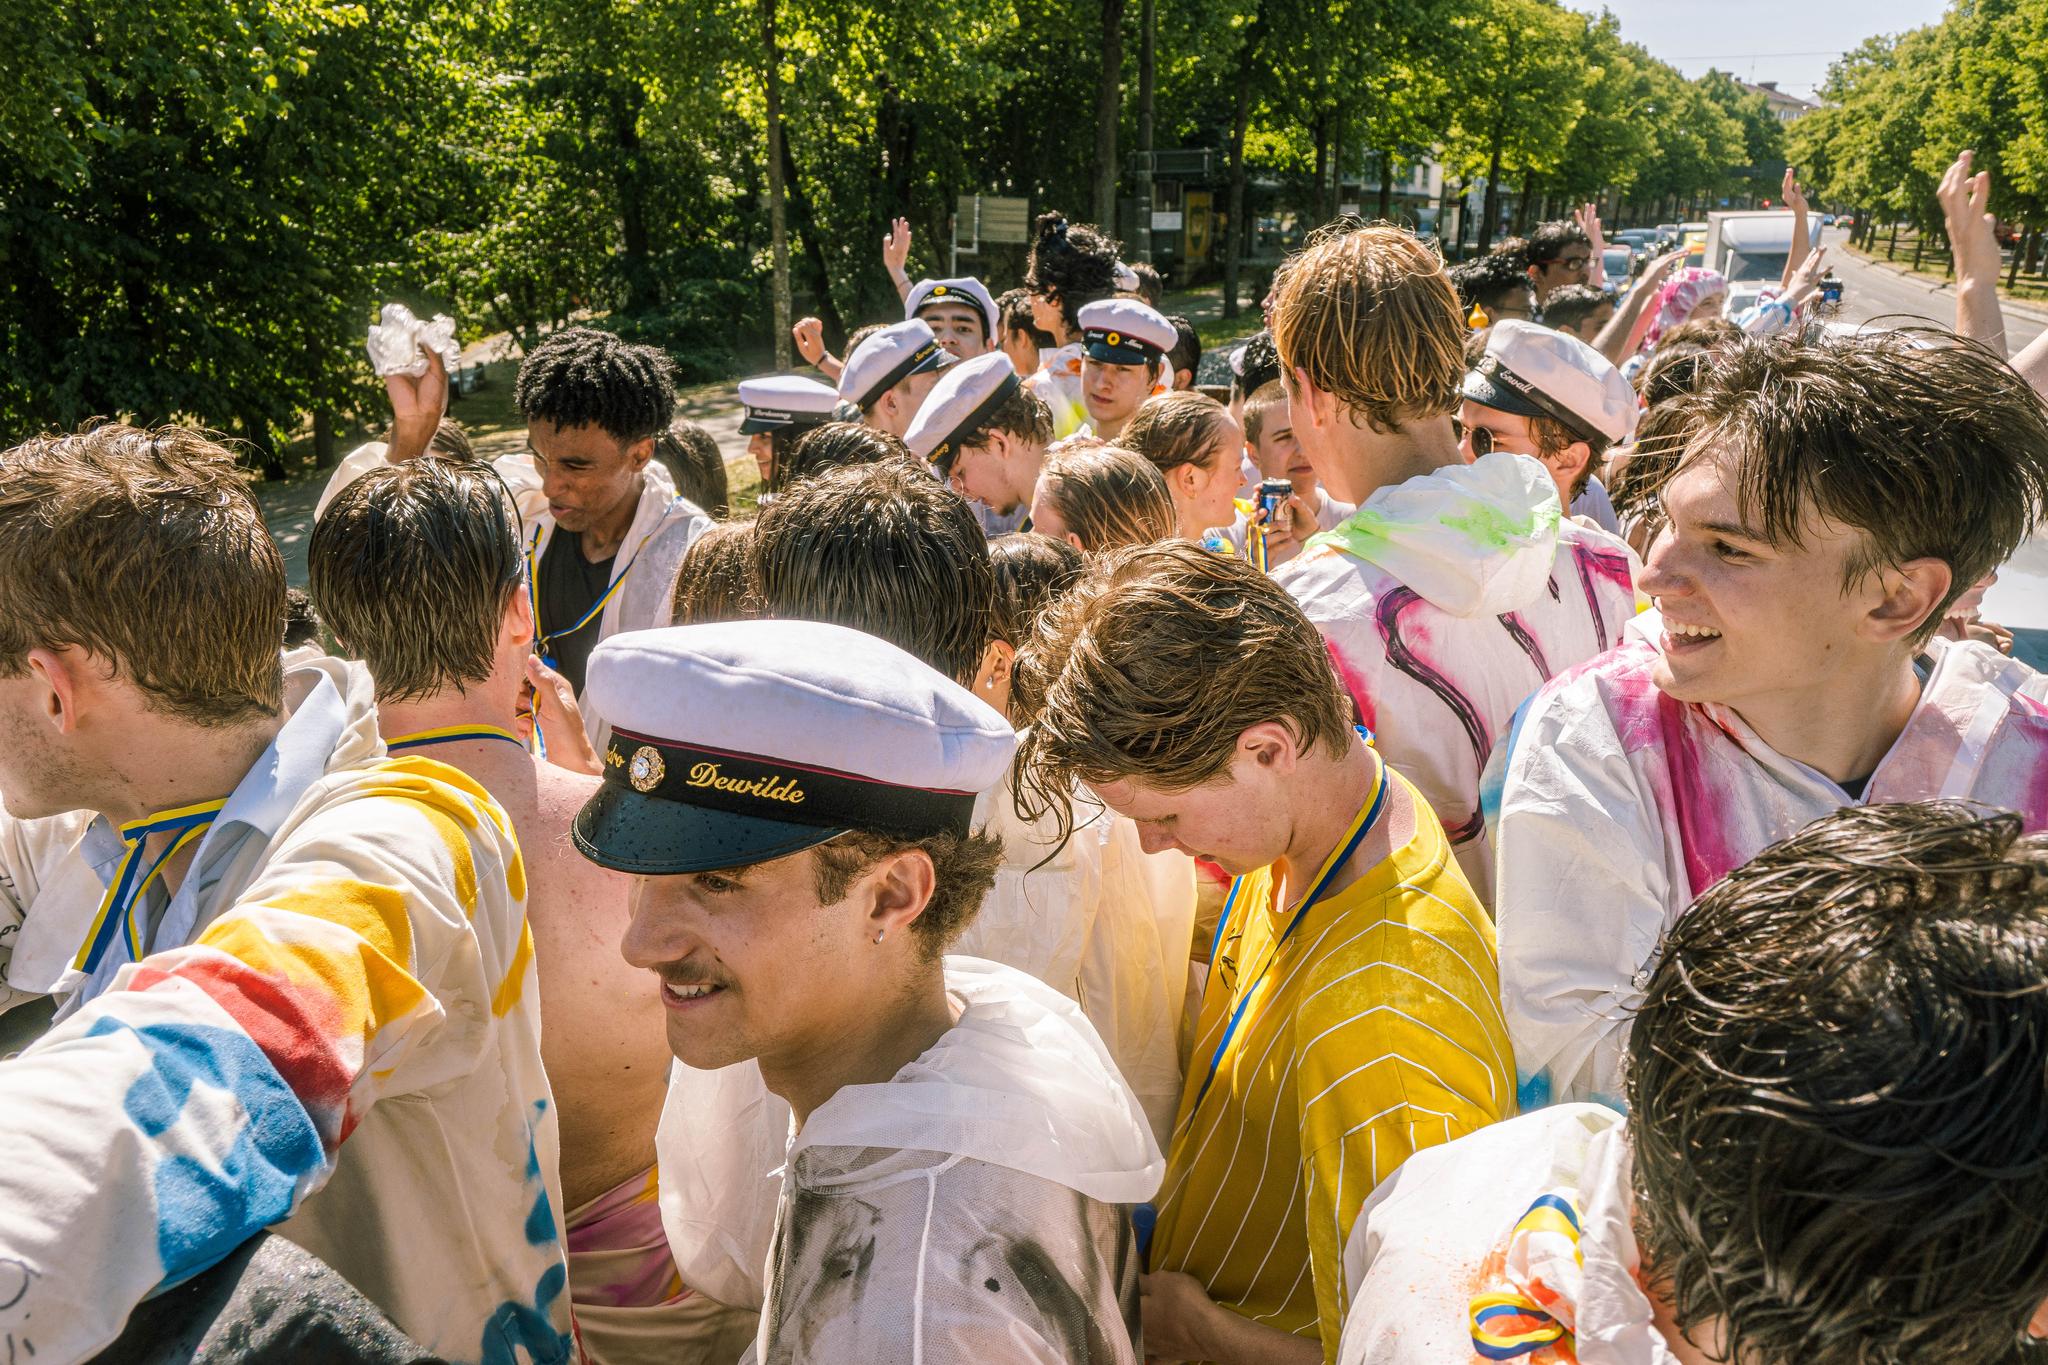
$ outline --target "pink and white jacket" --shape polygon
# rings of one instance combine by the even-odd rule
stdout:
[[[1612,647],[1635,610],[1632,557],[1624,542],[1564,517],[1554,482],[1539,461],[1499,452],[1378,490],[1335,530],[1312,537],[1300,556],[1273,573],[1323,634],[1334,667],[1385,758],[1419,789],[1436,812],[1481,902],[1493,904],[1493,858],[1479,800],[1480,775],[1518,706],[1551,677]]]
[[[1675,701],[1652,683],[1657,617],[1646,615],[1622,647],[1554,681],[1532,700],[1509,738],[1495,839],[1501,872],[1496,908],[1504,1007],[1519,1066],[1523,1108],[1572,1099],[1620,1105],[1622,1054],[1633,1012],[1642,1000],[1661,936],[1699,895],[1759,852],[1852,799],[1835,781],[1772,749],[1729,708]],[[2048,825],[2048,678],[1982,644],[1933,640],[1925,647],[1922,699],[1862,792],[1864,803],[1961,798],[2019,812],[2030,832]]]

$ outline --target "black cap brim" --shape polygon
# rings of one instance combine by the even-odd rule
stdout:
[[[1467,371],[1460,391],[1465,399],[1496,410],[1528,418],[1551,416],[1544,408],[1524,397],[1513,389],[1478,370]]]
[[[1163,353],[1146,351],[1135,347],[1121,346],[1112,346],[1104,342],[1090,342],[1085,345],[1085,354],[1090,358],[1102,363],[1134,367],[1148,365],[1158,362],[1163,358]]]
[[[795,424],[784,420],[766,420],[750,416],[744,418],[738,429],[740,435],[750,435],[782,429]]]
[[[620,783],[607,781],[587,800],[572,824],[572,840],[583,856],[601,866],[633,875],[678,875],[737,867],[776,859],[826,842],[844,833],[846,829],[782,821],[705,808],[642,793]]]

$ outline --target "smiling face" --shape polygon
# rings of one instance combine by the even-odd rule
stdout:
[[[963,303],[943,302],[928,304],[919,310],[917,317],[927,323],[941,347],[962,360],[971,359],[986,353],[991,348],[985,329],[985,319],[977,307]]]
[[[774,446],[772,432],[755,432],[748,437],[748,453],[756,463],[761,483],[765,487],[772,486],[772,476],[774,464]]]
[[[1157,375],[1157,367],[1149,365],[1120,365],[1099,361],[1091,357],[1083,359],[1081,379],[1084,400],[1097,434],[1105,439],[1113,439],[1152,391]]]
[[[858,904],[860,881],[834,906],[819,903],[815,850],[720,872],[634,878],[631,896],[632,917],[621,950],[629,963],[650,970],[666,1012],[670,1050],[687,1065],[711,1070],[751,1058],[799,1053],[861,1007],[854,965],[862,962],[864,916]]]
[[[627,444],[596,425],[561,426],[540,418],[529,423],[528,438],[549,510],[559,529],[579,533],[614,521],[623,506],[639,497],[641,472],[652,456],[653,438]]]
[[[1874,651],[1882,652],[1886,642],[1870,640],[1869,621],[1886,596],[1881,574],[1870,573],[1849,584],[1848,571],[1867,541],[1862,532],[1808,518],[1799,545],[1771,545],[1745,518],[1724,461],[1709,455],[1690,459],[1668,483],[1662,497],[1668,523],[1651,546],[1639,587],[1654,598],[1665,620],[1661,657],[1652,673],[1658,687],[1680,701],[1724,703],[1747,715],[1746,708],[1769,708],[1775,700],[1825,689],[1844,675],[1859,680]]]

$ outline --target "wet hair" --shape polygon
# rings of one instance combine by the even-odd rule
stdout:
[[[1285,386],[1276,380],[1261,386],[1246,399],[1242,412],[1243,428],[1248,446],[1256,447],[1264,434],[1268,414],[1280,404],[1290,402]]]
[[[1567,219],[1550,221],[1540,224],[1527,240],[1525,255],[1527,264],[1538,266],[1546,265],[1560,258],[1570,246],[1579,245],[1590,247],[1590,238],[1576,222]]]
[[[1170,384],[1176,377],[1179,370],[1186,369],[1193,375],[1198,375],[1203,349],[1199,335],[1191,322],[1181,315],[1168,315],[1167,320],[1175,329],[1177,341],[1166,357],[1167,379]]]
[[[1718,317],[1687,322],[1665,334],[1636,378],[1637,393],[1652,408],[1696,387],[1717,356],[1729,346],[1740,341],[1744,334],[1733,322]]]
[[[1149,460],[1163,475],[1189,463],[1208,471],[1219,457],[1218,442],[1230,433],[1231,421],[1228,408],[1197,392],[1172,391],[1146,399],[1133,414],[1117,443]]]
[[[566,327],[550,334],[522,361],[513,392],[519,412],[529,423],[538,420],[565,428],[595,426],[625,446],[658,435],[672,420],[675,398],[668,356],[653,347],[629,343],[612,333],[588,327]]]
[[[859,422],[829,422],[806,430],[793,444],[786,463],[778,455],[777,474],[783,490],[828,470],[889,460],[913,460],[911,453],[899,438]]]
[[[1245,728],[1274,720],[1287,726],[1303,750],[1342,753],[1350,741],[1351,700],[1343,693],[1319,633],[1287,591],[1239,557],[1218,555],[1188,541],[1177,540],[1116,551],[1103,557],[1041,617],[1027,651],[1034,693],[1043,700],[1020,751],[1015,782],[1020,807],[1028,814],[1056,808],[1076,780],[1096,786],[1129,778],[1166,791],[1186,791],[1224,776]]]
[[[1056,429],[1049,405],[1032,389],[1020,384],[983,422],[971,431],[962,433],[955,443],[956,447],[985,445],[989,431],[1001,430],[1027,445],[1043,448],[1051,444]]]
[[[1031,302],[1031,293],[1028,289],[1018,288],[1005,292],[997,301],[998,314],[1003,332],[1021,331],[1028,334],[1034,345],[1043,350],[1054,349],[1055,342],[1052,336],[1036,327]]]
[[[0,653],[0,679],[23,676],[30,650],[78,647],[105,662],[140,692],[149,709],[201,727],[242,725],[278,715],[284,702],[278,639],[287,608],[283,561],[231,452],[200,431],[168,426],[151,430],[104,422],[73,434],[34,438],[0,455]]]
[[[1273,334],[1291,393],[1297,368],[1374,431],[1397,430],[1403,423],[1454,413],[1466,365],[1461,341],[1467,328],[1439,256],[1411,232],[1384,224],[1366,225],[1348,217],[1311,235],[1309,245],[1288,263],[1273,308]]]
[[[680,561],[671,593],[671,612],[673,625],[709,624],[752,619],[758,615],[752,589],[753,521],[747,518],[716,523],[692,540]]]
[[[1178,519],[1164,475],[1147,459],[1117,445],[1065,443],[1050,450],[1041,468],[1039,489],[1069,533],[1078,538],[1084,551],[1095,552],[1167,539],[1177,534]]]
[[[815,848],[814,872],[816,893],[821,904],[835,904],[847,895],[855,881],[887,856],[910,848],[922,851],[933,864],[934,880],[932,896],[909,928],[925,962],[935,961],[969,927],[992,886],[1004,852],[1002,840],[982,829],[963,836],[948,831],[914,838],[882,831],[856,829]]]
[[[1516,295],[1526,300],[1533,298],[1533,288],[1525,270],[1511,257],[1496,252],[1461,263],[1449,271],[1449,278],[1455,288],[1462,312],[1468,314],[1475,303],[1490,314],[1504,301]]]
[[[1618,457],[1618,466],[1611,466],[1605,485],[1617,517],[1624,525],[1634,523],[1646,526],[1653,535],[1663,524],[1662,491],[1679,464],[1684,446],[1684,422],[1669,403],[1650,408],[1641,418],[1633,438],[1633,445]]]
[[[993,539],[989,545],[996,590],[993,637],[1017,648],[1026,643],[1037,615],[1080,576],[1085,561],[1082,553],[1066,541],[1034,532],[1011,532]]]
[[[428,441],[428,450],[459,462],[475,462],[478,458],[472,440],[464,427],[453,419],[444,417],[438,423],[435,431]]]
[[[800,482],[761,511],[755,525],[754,580],[762,615],[775,618],[822,621],[860,630],[893,643],[964,686],[973,684],[990,636],[995,586],[986,539],[968,503],[907,459],[830,470]]]
[[[1724,1360],[1816,1365],[2037,1359],[2026,1326],[2048,1289],[2048,838],[2023,835],[2020,817],[1955,802],[1842,807],[1760,854],[1699,898],[1668,932],[1632,1031],[1626,1075],[1636,1231],[1648,1283],[1673,1304],[1681,1331],[1717,1324]]]
[[[1085,305],[1116,294],[1116,272],[1121,246],[1094,225],[1069,224],[1064,215],[1054,210],[1039,215],[1025,275],[1025,288],[1059,306],[1069,332],[1079,334],[1078,311]]]
[[[718,445],[707,428],[692,420],[679,418],[657,437],[654,454],[669,471],[680,494],[714,518],[722,519],[730,513],[729,478]]]
[[[1953,570],[1950,590],[1911,637],[1915,645],[1939,628],[1945,608],[2006,560],[2039,522],[2048,494],[2048,406],[2008,364],[1980,345],[1940,329],[1903,329],[1846,336],[1746,338],[1730,347],[1690,393],[1670,400],[1682,424],[1685,462],[1707,457],[1727,462],[1743,517],[1773,545],[1798,546],[1811,516],[1864,532],[1865,544],[1848,562],[1847,583],[1921,557],[1942,560]]]
[[[411,701],[484,682],[494,672],[505,609],[526,583],[517,512],[501,482],[488,467],[425,458],[371,470],[342,490],[313,528],[308,553],[309,588],[317,609],[344,648],[367,665],[380,703]]]
[[[282,644],[286,650],[318,643],[322,625],[309,594],[300,588],[288,587],[286,591],[286,609],[282,633]]]
[[[1613,299],[1603,291],[1587,285],[1573,284],[1555,289],[1544,301],[1542,307],[1543,324],[1556,329],[1576,328],[1604,306],[1612,306]]]
[[[1261,331],[1253,336],[1241,349],[1236,358],[1231,386],[1233,397],[1254,393],[1267,383],[1279,381],[1282,376],[1281,362],[1270,331]]]
[[[1515,272],[1525,274],[1530,262],[1530,242],[1528,238],[1519,236],[1508,236],[1500,239],[1483,256],[1475,259],[1491,259],[1504,264]]]

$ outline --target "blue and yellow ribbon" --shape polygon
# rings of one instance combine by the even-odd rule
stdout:
[[[528,746],[516,734],[500,727],[480,723],[439,727],[390,738],[386,742],[387,751],[391,753],[442,744],[478,740],[501,740],[512,744],[524,751]]]
[[[158,812],[118,827],[127,848],[72,966],[89,974],[95,972],[118,931],[123,933],[131,961],[140,961],[145,955],[135,909],[166,864],[184,847],[203,837],[227,802],[225,798]],[[144,849],[152,836],[166,833],[175,835],[147,868],[143,868]]]
[[[1486,1360],[1511,1361],[1553,1347],[1557,1361],[1576,1360],[1573,1333],[1549,1311],[1515,1287],[1475,1294],[1470,1300],[1471,1338],[1475,1353]],[[1510,1247],[1531,1238],[1549,1241],[1557,1254],[1569,1250],[1574,1261],[1580,1260],[1581,1220],[1572,1202],[1558,1194],[1539,1195],[1517,1223],[1510,1237]]]
[[[536,525],[530,537],[526,553],[529,594],[536,634],[534,649],[551,668],[556,666],[551,647],[553,641],[576,634],[598,616],[627,579],[647,544],[660,529],[667,512],[665,508],[663,516],[651,530],[644,535],[625,565],[614,577],[595,603],[570,626],[552,631],[546,630],[542,625],[538,601],[538,549],[543,527]]]

